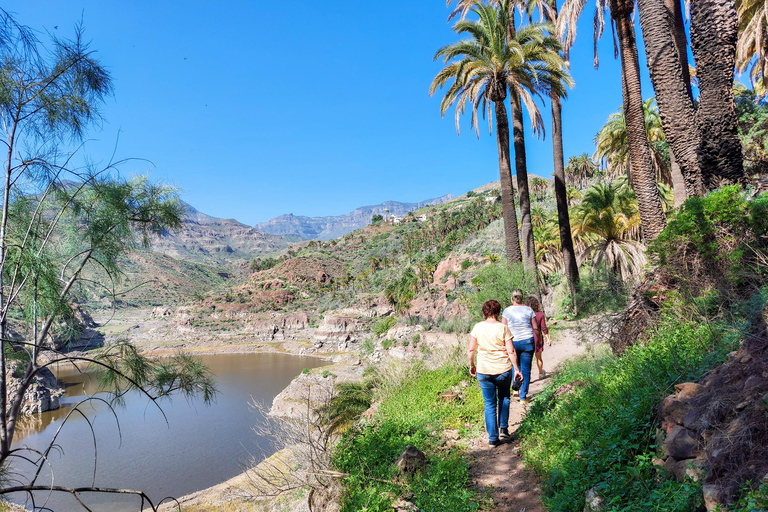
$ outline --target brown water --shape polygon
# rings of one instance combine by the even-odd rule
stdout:
[[[89,373],[82,374],[70,367],[58,371],[57,377],[67,386],[61,409],[31,418],[21,426],[15,446],[44,451],[59,428],[57,443],[60,449],[52,452],[38,482],[72,487],[87,486],[130,488],[144,491],[155,503],[167,496],[180,496],[215,485],[240,473],[253,455],[259,458],[273,454],[270,440],[257,437],[251,427],[264,419],[247,405],[253,399],[267,404],[304,369],[324,365],[322,359],[278,354],[238,354],[201,357],[215,375],[218,392],[215,404],[207,406],[197,399],[188,401],[179,396],[164,400],[162,406],[167,422],[160,411],[144,397],[136,393],[128,395],[124,406],[116,408],[119,430],[114,416],[104,403],[92,401],[79,407],[88,419],[74,413],[64,422],[73,406],[91,394],[102,397]],[[82,494],[82,499],[93,511],[141,511],[140,499],[126,496]],[[46,507],[57,512],[84,511],[71,496],[38,492],[35,496],[36,505],[40,506],[47,500]],[[21,474],[21,480],[28,479],[32,469],[30,464],[17,460],[12,468]],[[14,496],[14,501],[24,502],[25,496]]]

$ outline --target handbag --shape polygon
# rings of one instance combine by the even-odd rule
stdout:
[[[522,377],[518,372],[513,380],[513,382],[510,388],[514,391],[519,391],[522,385],[523,381]]]

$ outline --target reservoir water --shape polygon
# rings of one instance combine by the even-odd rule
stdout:
[[[242,472],[251,457],[272,454],[271,441],[256,436],[251,427],[264,419],[247,404],[253,399],[267,404],[305,368],[313,368],[326,364],[318,358],[272,354],[231,354],[201,357],[215,375],[218,392],[215,403],[206,406],[200,398],[188,401],[179,395],[160,402],[166,417],[145,397],[137,393],[128,394],[124,405],[115,409],[119,423],[119,431],[114,417],[105,404],[96,402],[80,406],[87,419],[73,413],[62,427],[63,418],[87,395],[99,392],[94,379],[89,373],[80,373],[70,366],[55,372],[66,387],[61,409],[26,419],[17,431],[16,448],[24,446],[43,451],[61,426],[56,444],[61,448],[52,452],[38,482],[71,487],[90,486],[128,488],[144,491],[155,503],[167,496],[180,496],[218,484]],[[141,511],[140,498],[128,496],[83,494],[82,499],[93,511],[136,512]],[[46,507],[57,512],[84,511],[71,496],[58,493],[37,492],[35,498],[38,507],[47,499]],[[13,469],[28,478],[33,468],[18,460],[13,462]],[[23,503],[25,497],[17,494],[12,500]],[[96,437],[96,451],[90,424]]]

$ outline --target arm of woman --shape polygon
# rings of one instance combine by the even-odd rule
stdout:
[[[539,326],[537,321],[536,318],[535,313],[531,318],[531,324],[532,328],[534,331],[538,331],[539,330]]]
[[[548,346],[551,346],[551,340],[550,340],[548,328],[546,324],[546,317],[542,315],[541,323],[540,327],[543,334],[543,338],[548,344]]]
[[[514,368],[516,374],[521,373],[517,363],[517,358],[515,350],[513,344],[513,339],[511,336],[505,340],[505,345],[507,353],[512,364]]]
[[[469,346],[467,354],[468,356],[468,360],[470,371],[470,375],[474,377],[477,373],[474,358],[475,360],[475,353],[477,346],[477,340],[474,336],[470,336]]]

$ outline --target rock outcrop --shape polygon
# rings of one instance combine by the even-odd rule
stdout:
[[[675,386],[675,393],[662,399],[658,412],[661,422],[658,438],[663,441],[664,459],[656,461],[678,479],[689,478],[703,482],[703,497],[708,511],[726,505],[736,497],[741,485],[747,482],[760,482],[768,473],[768,370],[768,338],[753,337],[739,351],[732,353],[728,361],[711,372],[698,383],[683,383]]]
[[[64,394],[64,390],[59,387],[57,380],[51,371],[44,367],[38,374],[26,392],[22,404],[21,413],[25,415],[30,415],[57,409],[60,407],[59,398]],[[19,389],[21,385],[21,379],[15,375],[21,370],[21,364],[16,361],[11,361],[7,364],[6,373],[6,381],[8,384],[8,396],[12,398]]]

